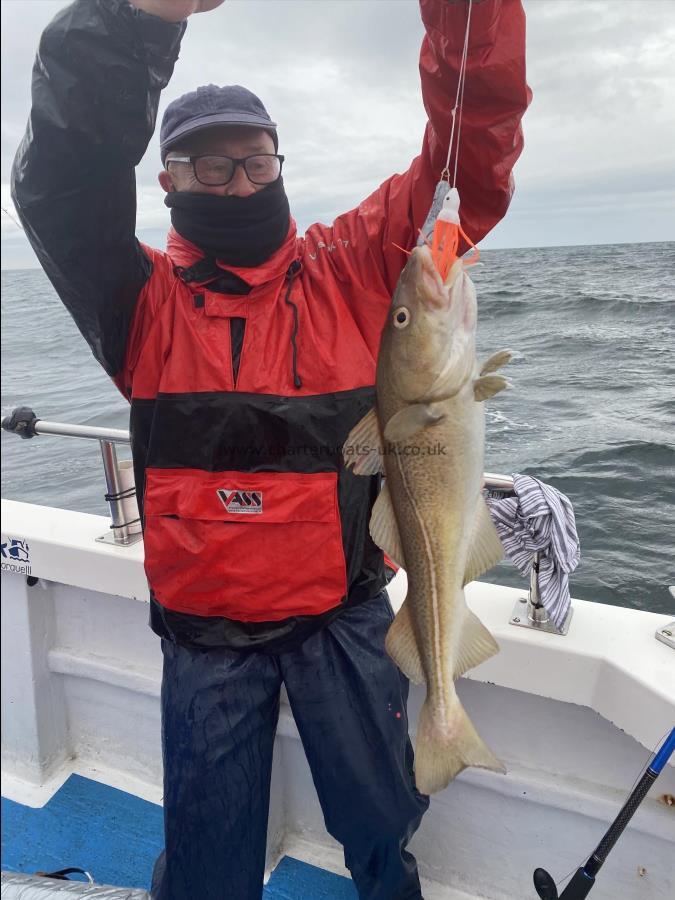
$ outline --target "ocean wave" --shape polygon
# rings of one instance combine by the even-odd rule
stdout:
[[[536,430],[537,426],[526,422],[518,422],[509,418],[500,411],[493,409],[486,409],[486,418],[488,425],[499,425],[503,426],[503,430],[515,429],[528,430]]]

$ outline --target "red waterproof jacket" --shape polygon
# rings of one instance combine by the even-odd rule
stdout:
[[[426,32],[420,62],[424,102],[429,118],[420,154],[405,173],[391,177],[357,207],[327,226],[316,224],[300,237],[293,222],[284,245],[257,269],[220,266],[222,278],[203,268],[201,250],[171,231],[166,252],[135,244],[127,233],[127,277],[108,287],[114,311],[82,293],[58,255],[58,240],[41,219],[43,195],[36,201],[38,123],[43,141],[47,117],[35,101],[32,113],[33,128],[16,158],[14,199],[43,264],[96,354],[131,404],[132,447],[144,526],[146,569],[152,592],[152,626],[163,636],[196,644],[269,647],[305,635],[348,605],[372,598],[385,583],[382,555],[369,538],[368,523],[379,480],[353,476],[342,464],[340,448],[351,428],[373,404],[376,360],[380,334],[405,257],[398,247],[413,247],[445,164],[467,12],[466,3],[420,0]],[[476,243],[504,216],[512,194],[511,170],[522,148],[520,121],[529,101],[524,62],[525,26],[520,0],[487,0],[473,6],[458,178],[464,229]],[[110,46],[122,53],[119,38],[125,27],[144,48],[156,110],[157,85],[168,79],[182,29],[139,14],[126,14],[115,0],[99,1],[99,18],[88,16],[87,27],[109,33]],[[74,26],[59,21],[61,47],[47,30],[43,41],[47,72],[51,56],[64,65]],[[236,379],[232,364],[231,319],[246,320]],[[35,71],[34,96],[45,104],[45,65]],[[119,231],[110,230],[118,253]],[[227,286],[241,283],[248,294]]]

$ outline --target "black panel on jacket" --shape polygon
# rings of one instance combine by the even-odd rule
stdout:
[[[297,397],[237,392],[158,394],[152,424],[152,438],[147,449],[146,465],[164,468],[200,468],[208,471],[239,470],[252,472],[269,471],[314,472],[337,471],[341,466],[341,446],[350,430],[373,406],[375,399],[374,388],[368,387],[348,391]],[[138,401],[133,400],[131,419],[135,424]],[[144,420],[147,416],[147,401],[141,401],[142,413],[138,410]]]
[[[233,374],[235,385],[238,377],[239,366],[244,338],[246,319],[238,317],[232,317],[230,320],[230,335]]]

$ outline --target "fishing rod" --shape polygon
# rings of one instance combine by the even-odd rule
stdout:
[[[594,885],[596,876],[608,855],[649,790],[675,750],[675,728],[673,728],[654,758],[647,768],[617,816],[584,866],[580,867],[560,896],[553,878],[545,869],[538,868],[534,871],[533,878],[535,889],[542,900],[584,900]]]

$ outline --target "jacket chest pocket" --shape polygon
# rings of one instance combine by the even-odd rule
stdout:
[[[187,469],[147,469],[146,474],[145,515],[145,562],[147,577],[160,603],[176,611],[205,616],[222,616],[241,621],[274,621],[298,615],[316,615],[338,605],[346,595],[346,571],[337,498],[337,473],[250,473],[238,471],[211,472]]]
[[[177,313],[177,320],[174,324],[169,360],[164,362],[160,389],[161,393],[189,393],[231,391],[235,389],[235,362],[240,363],[242,341],[244,328],[235,329],[234,342],[232,322],[234,318],[240,323],[248,317],[247,297],[202,293],[186,296]]]

